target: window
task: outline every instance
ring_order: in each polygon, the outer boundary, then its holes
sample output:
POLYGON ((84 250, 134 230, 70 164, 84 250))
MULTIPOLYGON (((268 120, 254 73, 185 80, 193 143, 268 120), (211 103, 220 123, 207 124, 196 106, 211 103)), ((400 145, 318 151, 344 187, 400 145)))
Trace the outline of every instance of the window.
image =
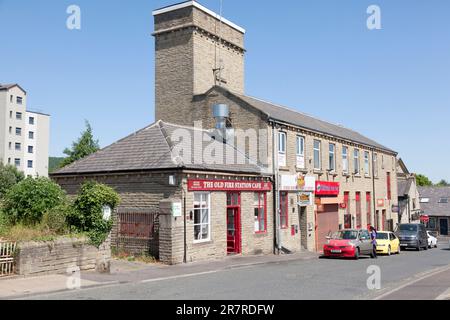
POLYGON ((367 221, 367 225, 371 225, 372 221, 371 212, 371 192, 367 192, 366 195, 366 209, 367 221))
POLYGON ((255 233, 263 233, 267 232, 267 227, 266 220, 267 222, 266 199, 266 193, 254 193, 254 219, 255 233))
POLYGON ((13 103, 13 95, 10 95, 10 103, 13 103))
POLYGON ((13 111, 10 111, 9 116, 11 120, 13 116, 13 111))
POLYGON ((34 152, 34 147, 32 146, 28 146, 28 153, 33 154, 34 152))
POLYGON ((22 113, 20 112, 16 112, 16 120, 22 120, 22 113))
POLYGON ((336 147, 335 144, 329 144, 329 170, 331 171, 335 171, 336 169, 335 152, 336 147))
POLYGON ((349 171, 348 152, 348 147, 346 147, 344 146, 342 150, 342 155, 343 171, 344 173, 348 173, 349 171))
POLYGON ((374 173, 374 177, 378 177, 378 154, 376 153, 373 154, 373 159, 374 173))
POLYGON ((360 164, 359 155, 359 151, 358 149, 354 149, 354 174, 358 175, 359 173, 360 175, 360 164))
POLYGON ((279 137, 278 146, 278 152, 279 156, 278 161, 279 166, 284 167, 286 166, 286 137, 287 137, 285 132, 279 132, 278 139, 279 137))
POLYGON ((287 229, 288 227, 288 193, 286 192, 280 192, 280 225, 282 229, 287 229))
POLYGON ((9 150, 13 149, 12 148, 12 142, 9 142, 9 150))
POLYGON ((356 228, 359 229, 362 227, 362 218, 361 201, 361 194, 360 192, 356 192, 356 228))
POLYGON ((321 141, 318 140, 314 140, 314 169, 316 170, 320 170, 322 169, 321 164, 321 141))
POLYGON ((17 136, 21 136, 22 132, 22 129, 20 128, 16 128, 16 134, 17 136))
POLYGON ((34 121, 35 121, 34 117, 29 117, 29 123, 30 125, 34 125, 34 121))
POLYGON ((8 158, 8 164, 11 164, 11 158, 8 158))
POLYGON ((21 143, 15 143, 15 149, 16 151, 20 151, 21 149, 21 143))
POLYGON ((30 131, 28 135, 29 137, 29 139, 34 139, 34 132, 30 131))
POLYGON ((32 160, 28 160, 27 164, 28 168, 33 168, 33 161, 32 160))
POLYGON ((302 136, 297 136, 296 150, 297 160, 296 162, 297 168, 305 169, 305 138, 302 136))
POLYGON ((15 161, 15 165, 16 167, 20 167, 21 162, 20 159, 21 158, 16 158, 15 161))
POLYGON ((22 105, 23 101, 23 98, 21 97, 17 97, 16 100, 17 104, 22 105))
POLYGON ((449 202, 449 198, 445 197, 441 197, 438 202, 438 203, 447 204, 449 202))
POLYGON ((391 200, 392 199, 391 184, 391 176, 390 172, 387 172, 387 196, 388 200, 391 200))
POLYGON ((366 176, 370 176, 370 165, 369 158, 370 160, 370 155, 368 151, 365 151, 364 154, 364 171, 366 176))
POLYGON ((10 125, 9 130, 9 134, 12 134, 12 127, 10 125))
POLYGON ((430 199, 428 198, 420 198, 420 203, 429 203, 430 201, 430 199))
POLYGON ((195 193, 194 196, 194 242, 210 241, 210 193, 195 193))

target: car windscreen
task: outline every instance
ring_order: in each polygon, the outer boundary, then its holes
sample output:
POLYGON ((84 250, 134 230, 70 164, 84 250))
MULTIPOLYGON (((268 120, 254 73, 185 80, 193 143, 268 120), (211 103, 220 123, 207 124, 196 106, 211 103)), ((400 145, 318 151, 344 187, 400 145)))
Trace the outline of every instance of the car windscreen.
POLYGON ((357 239, 358 235, 358 232, 356 231, 351 231, 345 230, 347 231, 340 231, 336 233, 333 235, 333 239, 340 240, 353 240, 357 239))
POLYGON ((406 224, 404 225, 400 225, 400 231, 405 232, 417 232, 417 230, 418 226, 416 225, 410 224, 406 224))
POLYGON ((388 233, 378 233, 377 235, 377 239, 382 240, 388 240, 389 238, 389 237, 388 233))

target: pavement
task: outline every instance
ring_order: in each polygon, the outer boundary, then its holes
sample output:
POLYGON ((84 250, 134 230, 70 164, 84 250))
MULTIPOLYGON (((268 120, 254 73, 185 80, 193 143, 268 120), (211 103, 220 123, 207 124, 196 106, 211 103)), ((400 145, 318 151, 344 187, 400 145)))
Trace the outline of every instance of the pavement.
MULTIPOLYGON (((80 275, 80 283, 79 290, 98 287, 112 286, 125 283, 150 282, 187 277, 204 274, 210 274, 222 271, 253 266, 275 263, 293 261, 303 261, 313 259, 317 259, 320 255, 313 253, 306 252, 289 255, 282 255, 278 256, 274 255, 258 256, 231 256, 221 260, 183 264, 173 266, 169 266, 157 263, 153 264, 147 264, 139 262, 131 262, 124 260, 113 260, 111 264, 111 273, 107 274, 102 274, 94 272, 82 272, 80 275)), ((74 284, 73 278, 68 275, 45 275, 47 276, 31 277, 13 276, 5 278, 0 278, 0 299, 13 299, 29 297, 52 293, 63 293, 73 290, 74 284)))

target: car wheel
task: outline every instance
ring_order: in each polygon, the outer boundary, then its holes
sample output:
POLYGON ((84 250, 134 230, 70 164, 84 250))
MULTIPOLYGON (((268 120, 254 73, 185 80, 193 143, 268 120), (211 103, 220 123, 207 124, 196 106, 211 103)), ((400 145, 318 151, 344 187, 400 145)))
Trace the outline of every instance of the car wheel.
POLYGON ((434 246, 434 248, 437 248, 437 246, 438 248, 437 241, 434 246))
POLYGON ((391 246, 389 246, 388 249, 387 255, 390 256, 391 256, 391 246))
POLYGON ((424 250, 428 250, 428 244, 426 244, 424 248, 424 250))
POLYGON ((358 248, 356 248, 354 258, 355 260, 359 260, 360 253, 360 249, 358 248))

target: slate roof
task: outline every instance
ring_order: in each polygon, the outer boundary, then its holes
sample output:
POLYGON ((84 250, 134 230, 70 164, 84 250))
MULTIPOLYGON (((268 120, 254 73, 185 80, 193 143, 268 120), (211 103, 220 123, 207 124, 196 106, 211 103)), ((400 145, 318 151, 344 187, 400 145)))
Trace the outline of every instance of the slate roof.
POLYGON ((450 187, 419 187, 419 193, 421 198, 429 198, 429 203, 420 203, 421 207, 425 215, 434 216, 450 216, 450 187), (439 203, 439 198, 449 198, 448 203, 439 203))
POLYGON ((222 91, 226 93, 234 96, 261 112, 269 118, 267 119, 294 125, 306 129, 340 138, 371 147, 373 147, 392 153, 397 154, 397 152, 382 145, 373 140, 368 138, 357 132, 339 125, 333 124, 298 111, 253 97, 232 92, 222 87, 215 86, 213 89, 222 91))
POLYGON ((245 164, 228 164, 225 159, 227 154, 242 153, 230 145, 217 140, 205 141, 201 146, 192 142, 184 137, 192 137, 196 134, 212 136, 212 134, 204 130, 175 125, 160 121, 136 132, 89 156, 63 168, 53 173, 51 176, 80 174, 151 170, 178 169, 187 169, 224 172, 261 174, 264 168, 260 166, 245 156, 245 164), (223 164, 216 164, 211 161, 193 161, 197 159, 203 160, 202 154, 211 154, 211 149, 223 150, 224 158, 223 164), (180 148, 187 150, 184 159, 178 158, 180 148), (203 151, 208 148, 207 152, 203 151))
POLYGON ((16 84, 0 84, 0 91, 4 90, 8 90, 16 86, 20 88, 22 91, 26 93, 26 92, 20 85, 16 84))
POLYGON ((404 179, 398 178, 398 195, 401 197, 408 194, 410 189, 413 182, 412 179, 404 179))

